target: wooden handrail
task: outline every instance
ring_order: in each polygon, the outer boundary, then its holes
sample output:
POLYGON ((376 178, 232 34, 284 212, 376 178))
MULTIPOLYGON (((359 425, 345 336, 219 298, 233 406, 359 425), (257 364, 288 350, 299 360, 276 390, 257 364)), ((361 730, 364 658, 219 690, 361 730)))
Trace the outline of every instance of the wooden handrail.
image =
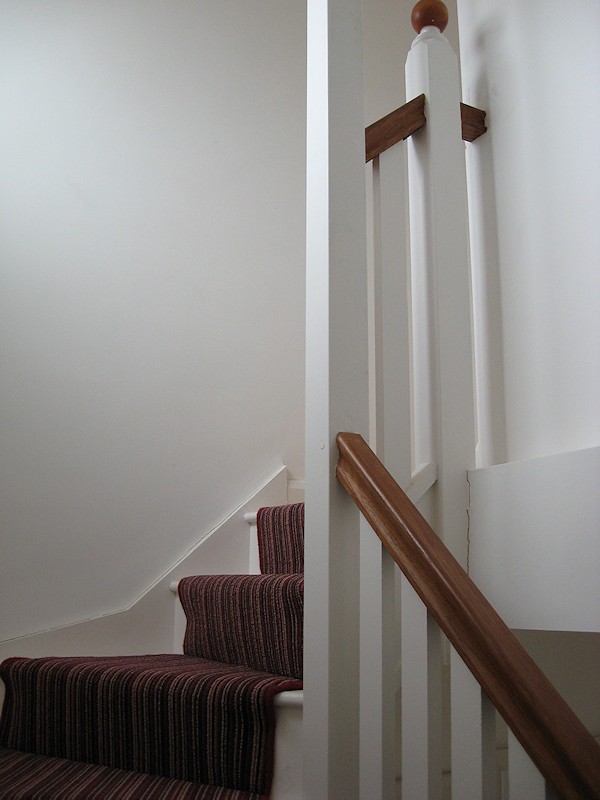
POLYGON ((340 456, 336 472, 338 479, 366 518, 445 634, 510 727, 544 777, 565 800, 600 800, 600 747, 498 615, 466 573, 401 489, 361 436, 353 433, 338 433, 337 440, 340 456))
POLYGON ((477 108, 460 102, 462 139, 471 142, 483 135, 487 130, 485 123, 486 112, 477 108))
POLYGON ((379 155, 387 149, 410 136, 426 124, 425 111, 425 95, 420 95, 366 128, 365 133, 365 161, 368 162, 379 155))
MULTIPOLYGON (((426 125, 425 106, 425 95, 422 94, 372 124, 365 129, 365 161, 368 162, 399 142, 406 139, 426 125)), ((460 102, 462 140, 472 142, 488 130, 485 124, 486 111, 460 102)))

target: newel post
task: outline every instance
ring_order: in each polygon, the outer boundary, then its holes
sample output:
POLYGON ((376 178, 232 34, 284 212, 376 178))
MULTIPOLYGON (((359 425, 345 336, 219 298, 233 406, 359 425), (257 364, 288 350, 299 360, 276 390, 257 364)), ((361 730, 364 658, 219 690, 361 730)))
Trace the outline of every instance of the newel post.
POLYGON ((340 429, 368 433, 366 228, 362 78, 361 0, 308 0, 307 127, 306 406, 304 716, 303 795, 307 800, 359 800, 359 512, 335 479, 337 452, 335 438, 340 429))
MULTIPOLYGON (((423 434, 423 448, 431 448, 434 452, 423 454, 438 462, 439 523, 444 541, 457 559, 466 567, 468 520, 468 487, 465 471, 473 465, 475 449, 475 416, 474 409, 469 236, 465 155, 461 132, 460 93, 457 58, 443 32, 448 18, 446 6, 439 0, 421 0, 414 8, 411 20, 418 34, 408 55, 406 66, 406 84, 407 98, 425 94, 427 125, 408 140, 408 152, 412 277, 422 312, 418 319, 429 323, 415 330, 416 362, 432 364, 428 378, 416 376, 416 390, 424 383, 430 387, 430 435, 423 434)), ((428 460, 417 452, 417 459, 428 460)))
MULTIPOLYGON (((413 304, 415 451, 416 467, 423 462, 437 462, 436 512, 438 529, 446 545, 463 566, 468 568, 469 504, 467 470, 474 465, 476 440, 469 233, 465 155, 461 129, 460 88, 457 58, 443 32, 448 20, 447 8, 440 0, 421 0, 414 8, 411 20, 417 33, 406 62, 407 99, 425 94, 427 125, 408 140, 408 168, 413 304)), ((468 800, 486 796, 490 723, 487 704, 479 688, 454 650, 451 655, 452 729, 452 795, 468 800)), ((403 752, 403 766, 420 758, 430 764, 429 797, 439 796, 438 773, 440 736, 434 725, 419 752, 403 752)), ((430 724, 441 713, 439 681, 435 668, 421 688, 429 707, 430 724)), ((421 650, 421 657, 432 659, 432 637, 428 637, 428 645, 406 641, 411 632, 405 616, 409 606, 407 588, 403 588, 403 652, 421 650)), ((423 712, 413 700, 413 696, 402 696, 406 712, 415 714, 414 725, 421 723, 423 712)), ((422 796, 423 784, 415 783, 414 797, 422 796)), ((412 723, 404 716, 403 725, 412 723)))

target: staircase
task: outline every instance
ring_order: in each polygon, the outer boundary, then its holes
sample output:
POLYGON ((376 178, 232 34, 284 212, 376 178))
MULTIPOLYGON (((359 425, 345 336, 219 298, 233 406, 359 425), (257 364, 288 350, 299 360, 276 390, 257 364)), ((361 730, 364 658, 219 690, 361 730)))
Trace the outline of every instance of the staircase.
POLYGON ((297 504, 260 509, 257 519, 261 575, 192 576, 179 581, 178 593, 187 618, 183 654, 89 657, 9 658, 0 665, 0 676, 7 688, 0 726, 0 798, 7 800, 86 800, 113 798, 139 800, 255 800, 270 796, 274 766, 275 700, 280 693, 302 688, 303 626, 303 549, 304 505, 297 504))

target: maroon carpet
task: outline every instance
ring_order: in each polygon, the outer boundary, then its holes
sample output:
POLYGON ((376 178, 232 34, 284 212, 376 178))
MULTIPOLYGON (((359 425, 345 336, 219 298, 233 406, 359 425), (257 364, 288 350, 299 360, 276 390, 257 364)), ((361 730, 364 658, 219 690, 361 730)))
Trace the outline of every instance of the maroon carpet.
POLYGON ((281 506, 261 508, 257 514, 257 524, 259 548, 260 565, 262 573, 302 573, 304 569, 304 503, 298 503, 281 506))
POLYGON ((183 655, 172 654, 117 657, 9 658, 0 665, 0 676, 7 688, 0 724, 0 800, 257 800, 268 796, 272 779, 275 717, 272 700, 278 692, 302 688, 303 592, 303 504, 274 509, 261 509, 261 563, 266 574, 255 576, 199 576, 180 580, 179 593, 187 618, 183 655))
POLYGON ((185 578, 179 582, 179 595, 188 621, 184 641, 184 653, 226 663, 247 665, 259 670, 301 679, 303 664, 303 575, 298 574, 268 575, 217 576, 201 576, 185 578))
POLYGON ((261 800, 260 795, 214 786, 204 786, 194 783, 120 770, 63 759, 41 756, 0 748, 0 799, 5 800, 261 800))

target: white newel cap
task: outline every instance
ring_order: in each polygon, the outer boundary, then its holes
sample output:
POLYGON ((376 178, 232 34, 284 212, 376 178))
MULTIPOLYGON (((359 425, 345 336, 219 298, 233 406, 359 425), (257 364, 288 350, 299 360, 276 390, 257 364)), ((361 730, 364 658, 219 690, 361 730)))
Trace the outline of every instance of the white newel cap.
POLYGON ((415 47, 415 45, 427 40, 435 40, 443 42, 447 42, 448 41, 438 28, 434 26, 425 26, 412 42, 411 49, 415 47))

